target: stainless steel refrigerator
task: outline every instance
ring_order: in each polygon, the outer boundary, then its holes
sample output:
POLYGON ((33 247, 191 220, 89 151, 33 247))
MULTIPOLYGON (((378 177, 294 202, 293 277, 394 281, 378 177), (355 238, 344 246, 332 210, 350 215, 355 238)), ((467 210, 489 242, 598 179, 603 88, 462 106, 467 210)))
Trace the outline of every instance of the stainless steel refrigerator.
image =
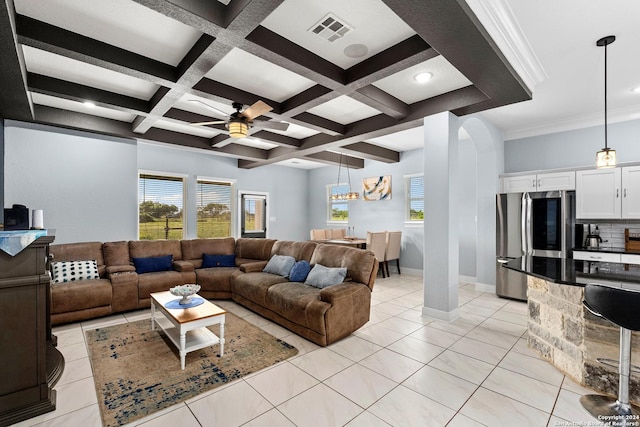
POLYGON ((509 269, 503 268, 502 264, 510 260, 528 255, 558 258, 567 258, 571 256, 575 219, 575 191, 552 191, 550 192, 510 193, 497 195, 496 222, 496 295, 503 297, 527 301, 527 276, 509 269))

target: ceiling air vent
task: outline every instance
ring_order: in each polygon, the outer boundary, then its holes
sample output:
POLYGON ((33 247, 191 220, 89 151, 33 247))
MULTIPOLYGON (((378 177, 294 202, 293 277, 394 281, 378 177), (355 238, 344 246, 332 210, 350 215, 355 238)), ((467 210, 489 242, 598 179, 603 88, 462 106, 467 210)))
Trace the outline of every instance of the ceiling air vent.
POLYGON ((353 29, 352 27, 345 23, 345 21, 330 13, 329 13, 316 24, 307 30, 331 42, 333 42, 340 38, 353 29))

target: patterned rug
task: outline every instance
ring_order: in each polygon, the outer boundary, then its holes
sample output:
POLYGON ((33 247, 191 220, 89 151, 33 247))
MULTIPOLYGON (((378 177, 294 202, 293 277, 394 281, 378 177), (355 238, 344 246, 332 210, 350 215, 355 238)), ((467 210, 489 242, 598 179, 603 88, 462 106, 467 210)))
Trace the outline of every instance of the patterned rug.
MULTIPOLYGON (((289 358, 298 353, 297 349, 231 313, 226 313, 224 357, 219 358, 218 345, 186 354, 186 370, 181 370, 178 350, 160 330, 150 331, 150 319, 87 331, 86 336, 102 420, 104 426, 116 426, 128 423, 185 400, 216 387, 289 358)), ((209 328, 215 333, 219 334, 219 326, 209 328)))

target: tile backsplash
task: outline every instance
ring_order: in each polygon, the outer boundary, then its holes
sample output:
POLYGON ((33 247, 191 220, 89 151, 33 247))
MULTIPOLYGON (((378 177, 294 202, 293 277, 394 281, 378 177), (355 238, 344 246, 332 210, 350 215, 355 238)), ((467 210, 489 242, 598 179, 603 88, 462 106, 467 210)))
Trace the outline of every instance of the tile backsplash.
MULTIPOLYGON (((629 229, 629 233, 640 233, 640 223, 599 223, 595 224, 591 224, 592 233, 596 226, 597 226, 603 241, 601 245, 602 248, 625 248, 625 229, 629 229)), ((586 224, 585 222, 585 233, 586 231, 586 224)))

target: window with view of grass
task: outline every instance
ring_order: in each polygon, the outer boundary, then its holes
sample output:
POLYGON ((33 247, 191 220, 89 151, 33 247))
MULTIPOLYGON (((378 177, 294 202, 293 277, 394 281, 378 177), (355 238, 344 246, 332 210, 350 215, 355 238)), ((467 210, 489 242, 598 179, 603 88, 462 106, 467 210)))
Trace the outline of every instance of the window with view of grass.
POLYGON ((222 181, 198 179, 196 194, 197 200, 196 204, 197 212, 197 238, 228 237, 232 235, 231 225, 232 213, 232 183, 222 181))
POLYGON ((406 211, 405 220, 409 222, 423 222, 424 218, 424 178, 423 174, 418 174, 416 175, 410 175, 405 177, 406 195, 406 211))
POLYGON ((139 240, 182 239, 184 235, 184 213, 183 209, 184 203, 184 177, 166 176, 140 173, 139 178, 139 240))
POLYGON ((327 217, 329 222, 347 222, 349 213, 348 202, 345 200, 331 200, 331 195, 349 193, 349 186, 346 184, 337 184, 335 185, 329 185, 327 197, 328 203, 328 210, 327 217))

